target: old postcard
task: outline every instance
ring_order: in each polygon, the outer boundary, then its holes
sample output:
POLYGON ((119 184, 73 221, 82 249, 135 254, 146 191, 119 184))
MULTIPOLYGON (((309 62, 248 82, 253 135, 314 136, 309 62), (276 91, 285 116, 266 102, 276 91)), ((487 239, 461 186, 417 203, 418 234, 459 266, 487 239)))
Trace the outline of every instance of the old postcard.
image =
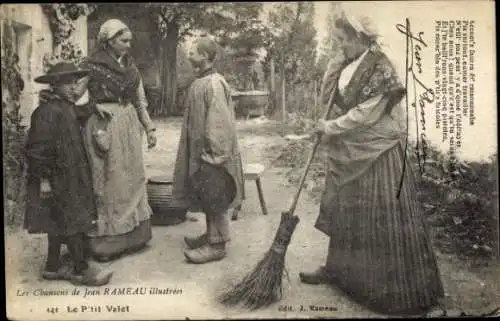
POLYGON ((8 4, 1 5, 3 170, 7 316, 14 320, 119 320, 349 318, 499 316, 500 300, 496 63, 494 1, 303 1, 291 2, 8 4))

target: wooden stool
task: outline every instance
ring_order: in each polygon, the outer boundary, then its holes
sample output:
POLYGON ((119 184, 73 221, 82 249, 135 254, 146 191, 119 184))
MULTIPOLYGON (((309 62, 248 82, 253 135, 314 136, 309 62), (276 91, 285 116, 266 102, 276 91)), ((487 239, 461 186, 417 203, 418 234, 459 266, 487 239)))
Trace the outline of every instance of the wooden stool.
MULTIPOLYGON (((255 181, 257 187, 258 195, 262 211, 264 215, 268 214, 265 202, 260 178, 266 168, 261 164, 246 164, 243 171, 244 181, 251 180, 255 181)), ((239 211, 241 210, 241 204, 239 206, 233 209, 232 220, 237 220, 239 211)))

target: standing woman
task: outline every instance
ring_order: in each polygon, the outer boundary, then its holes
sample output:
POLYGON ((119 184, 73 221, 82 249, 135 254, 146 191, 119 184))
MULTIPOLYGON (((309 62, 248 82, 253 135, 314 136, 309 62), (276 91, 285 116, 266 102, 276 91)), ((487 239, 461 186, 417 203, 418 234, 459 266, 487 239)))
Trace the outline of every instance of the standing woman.
POLYGON ((332 64, 333 70, 327 70, 323 93, 323 100, 334 104, 334 115, 328 120, 320 120, 317 129, 328 149, 327 164, 327 174, 319 214, 315 227, 330 237, 326 265, 311 273, 300 273, 301 282, 310 284, 333 283, 355 300, 377 312, 388 314, 418 314, 427 312, 438 306, 438 301, 443 295, 443 288, 436 260, 417 198, 415 177, 410 165, 406 163, 403 143, 406 133, 405 125, 400 121, 403 111, 399 103, 406 93, 390 61, 375 42, 375 37, 367 22, 345 13, 335 24, 344 32, 343 53, 346 58, 343 64, 332 64))
POLYGON ((89 94, 91 102, 99 104, 113 114, 111 120, 105 123, 97 117, 93 117, 88 121, 85 134, 92 167, 93 178, 98 210, 98 232, 90 237, 90 251, 97 260, 108 261, 124 254, 142 249, 152 237, 150 219, 152 212, 147 200, 145 171, 143 161, 143 130, 147 135, 149 149, 156 145, 155 129, 146 108, 148 104, 146 98, 140 73, 129 54, 132 35, 128 27, 120 20, 112 19, 107 21, 101 26, 98 36, 98 49, 84 63, 85 68, 90 70, 89 85, 89 94))

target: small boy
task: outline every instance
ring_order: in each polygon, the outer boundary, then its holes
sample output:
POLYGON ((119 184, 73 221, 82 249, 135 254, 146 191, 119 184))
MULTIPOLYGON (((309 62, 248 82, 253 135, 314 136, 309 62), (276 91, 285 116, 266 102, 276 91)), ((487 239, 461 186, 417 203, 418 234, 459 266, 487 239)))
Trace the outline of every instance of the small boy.
POLYGON ((51 280, 68 280, 77 285, 103 285, 108 283, 113 274, 88 263, 86 251, 86 235, 94 226, 96 218, 96 210, 90 169, 81 131, 81 120, 89 116, 93 112, 103 113, 96 104, 78 108, 75 103, 83 94, 86 89, 83 80, 89 71, 79 69, 75 64, 62 62, 52 67, 47 74, 34 79, 37 83, 50 84, 51 89, 42 91, 40 104, 31 117, 31 124, 26 145, 26 153, 28 166, 27 191, 27 203, 25 217, 25 227, 29 233, 48 233, 48 255, 42 277, 51 280), (62 263, 60 250, 63 243, 67 244, 70 262, 62 263))

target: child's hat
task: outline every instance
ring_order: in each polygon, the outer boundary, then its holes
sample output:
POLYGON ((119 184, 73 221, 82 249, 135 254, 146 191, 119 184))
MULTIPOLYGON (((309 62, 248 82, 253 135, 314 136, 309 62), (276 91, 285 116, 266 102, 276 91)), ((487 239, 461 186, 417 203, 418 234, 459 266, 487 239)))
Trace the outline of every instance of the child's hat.
POLYGON ((69 77, 74 78, 74 77, 79 78, 86 76, 90 71, 86 69, 79 68, 76 64, 68 62, 60 62, 51 67, 47 73, 34 79, 35 82, 39 83, 48 84, 52 84, 57 82, 61 82, 62 79, 69 77))

